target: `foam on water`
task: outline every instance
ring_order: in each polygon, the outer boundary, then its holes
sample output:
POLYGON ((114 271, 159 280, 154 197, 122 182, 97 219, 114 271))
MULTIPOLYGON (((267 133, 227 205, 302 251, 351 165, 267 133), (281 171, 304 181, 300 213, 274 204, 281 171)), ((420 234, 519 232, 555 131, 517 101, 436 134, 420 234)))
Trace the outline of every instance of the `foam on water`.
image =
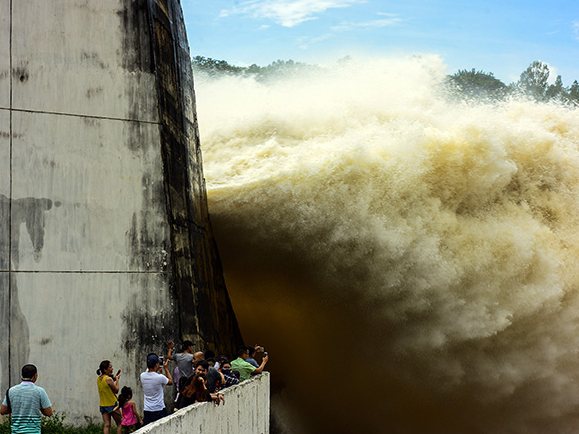
POLYGON ((198 110, 211 215, 223 260, 227 284, 246 340, 267 346, 280 393, 273 400, 278 416, 287 418, 288 432, 513 433, 575 432, 579 427, 579 127, 578 110, 514 100, 499 106, 451 103, 439 92, 445 66, 437 56, 419 58, 374 60, 334 67, 330 72, 263 84, 249 78, 196 79, 198 110))

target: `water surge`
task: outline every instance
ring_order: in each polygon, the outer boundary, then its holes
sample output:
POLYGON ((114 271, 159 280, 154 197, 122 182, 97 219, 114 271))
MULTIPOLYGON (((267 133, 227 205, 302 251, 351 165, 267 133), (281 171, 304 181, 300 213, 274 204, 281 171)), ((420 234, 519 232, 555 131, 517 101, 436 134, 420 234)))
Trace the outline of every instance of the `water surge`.
POLYGON ((573 108, 515 100, 496 105, 450 101, 439 88, 444 78, 444 63, 436 56, 405 59, 379 59, 342 65, 307 77, 294 76, 265 85, 250 77, 196 78, 198 109, 210 211, 224 266, 226 280, 246 341, 265 345, 271 356, 270 369, 275 384, 274 411, 290 433, 516 433, 575 432, 579 426, 579 201, 579 111, 573 108))

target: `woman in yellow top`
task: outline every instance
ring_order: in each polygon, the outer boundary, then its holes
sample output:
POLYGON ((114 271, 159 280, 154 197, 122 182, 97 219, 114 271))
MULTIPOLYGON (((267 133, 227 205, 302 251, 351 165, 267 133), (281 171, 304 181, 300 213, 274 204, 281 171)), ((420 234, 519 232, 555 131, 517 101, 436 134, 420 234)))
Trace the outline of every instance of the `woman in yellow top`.
POLYGON ((111 362, 106 359, 99 364, 97 383, 100 401, 100 411, 103 417, 104 425, 103 434, 110 434, 111 417, 114 419, 117 425, 117 434, 121 434, 121 427, 122 415, 114 410, 117 404, 117 398, 116 394, 119 390, 119 380, 121 372, 120 369, 114 377, 112 374, 113 370, 113 366, 111 362))

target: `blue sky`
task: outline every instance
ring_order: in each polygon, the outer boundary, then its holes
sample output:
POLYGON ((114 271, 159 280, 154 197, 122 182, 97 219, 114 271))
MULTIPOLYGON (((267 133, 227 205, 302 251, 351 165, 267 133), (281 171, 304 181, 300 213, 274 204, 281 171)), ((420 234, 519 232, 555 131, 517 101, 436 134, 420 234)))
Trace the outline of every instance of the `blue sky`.
POLYGON ((440 55, 448 66, 448 73, 453 73, 460 69, 475 69, 490 72, 507 84, 516 80, 532 61, 540 60, 550 64, 553 76, 560 74, 566 87, 579 77, 579 0, 400 0, 396 1, 380 0, 181 0, 186 23, 191 54, 225 60, 232 64, 244 66, 254 63, 264 66, 278 59, 320 64, 330 64, 347 55, 354 57, 378 56, 382 57, 434 53, 440 55))

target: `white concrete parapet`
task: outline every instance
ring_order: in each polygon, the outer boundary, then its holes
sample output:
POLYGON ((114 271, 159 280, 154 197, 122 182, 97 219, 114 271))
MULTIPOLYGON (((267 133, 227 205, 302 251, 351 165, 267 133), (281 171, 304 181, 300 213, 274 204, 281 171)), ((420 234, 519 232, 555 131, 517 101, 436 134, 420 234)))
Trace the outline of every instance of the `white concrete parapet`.
POLYGON ((211 403, 197 403, 180 410, 169 416, 148 425, 138 430, 134 434, 167 434, 190 433, 217 434, 269 434, 270 398, 270 380, 269 373, 264 372, 238 385, 227 388, 221 391, 225 399, 225 405, 217 406, 211 403))

